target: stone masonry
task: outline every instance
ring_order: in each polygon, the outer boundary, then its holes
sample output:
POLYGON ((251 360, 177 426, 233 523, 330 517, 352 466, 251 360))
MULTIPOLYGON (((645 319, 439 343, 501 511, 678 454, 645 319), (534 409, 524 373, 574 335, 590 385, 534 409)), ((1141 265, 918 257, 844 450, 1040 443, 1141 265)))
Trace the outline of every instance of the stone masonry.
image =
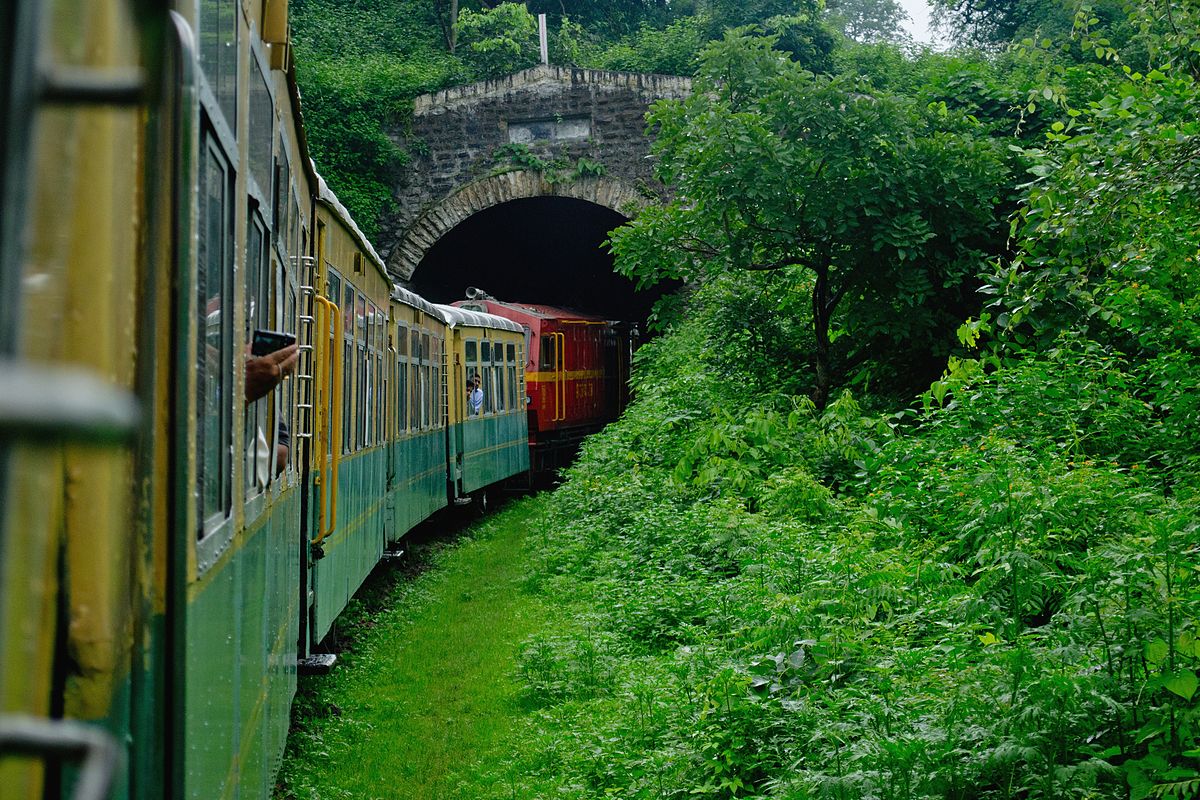
POLYGON ((416 98, 412 128, 396 138, 413 156, 395 191, 400 211, 384 223, 381 241, 390 273, 399 280, 409 279, 426 251, 444 234, 474 213, 510 200, 542 196, 574 197, 603 205, 628 216, 639 205, 664 194, 664 188, 653 180, 644 116, 651 103, 660 98, 684 98, 692 89, 687 78, 578 69, 542 65, 501 79, 455 88, 416 98), (564 167, 552 173, 522 167, 496 152, 511 143, 546 163, 559 161, 564 167), (581 159, 601 165, 602 169, 576 169, 581 159))

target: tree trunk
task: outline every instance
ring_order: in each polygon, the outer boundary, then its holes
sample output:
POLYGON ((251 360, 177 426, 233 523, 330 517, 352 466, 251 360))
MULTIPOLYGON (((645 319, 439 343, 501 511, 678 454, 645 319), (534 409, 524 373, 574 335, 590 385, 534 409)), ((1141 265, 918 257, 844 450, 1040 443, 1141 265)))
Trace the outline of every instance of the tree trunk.
POLYGON ((450 7, 450 22, 449 49, 451 54, 455 54, 457 41, 457 27, 459 12, 459 0, 451 0, 450 7))
POLYGON ((825 254, 815 267, 816 280, 812 294, 815 343, 815 362, 816 380, 812 398, 818 410, 823 410, 828 403, 831 386, 829 326, 831 313, 829 276, 830 258, 825 254))

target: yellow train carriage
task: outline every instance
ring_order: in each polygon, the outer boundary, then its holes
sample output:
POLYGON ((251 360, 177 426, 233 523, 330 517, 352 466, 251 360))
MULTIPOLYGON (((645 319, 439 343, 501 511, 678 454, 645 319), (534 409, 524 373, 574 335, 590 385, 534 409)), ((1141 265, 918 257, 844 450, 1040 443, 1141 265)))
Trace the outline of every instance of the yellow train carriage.
POLYGON ((159 334, 167 328, 167 222, 157 209, 170 204, 165 185, 146 168, 162 147, 159 111, 172 100, 171 87, 158 82, 169 47, 151 33, 162 19, 138 5, 110 0, 48 3, 18 0, 0 9, 0 379, 0 786, 6 798, 40 798, 73 788, 72 768, 91 757, 83 779, 127 797, 135 780, 123 763, 161 764, 162 750, 151 736, 140 737, 127 749, 121 742, 145 729, 157 712, 153 688, 161 677, 161 621, 165 606, 165 541, 153 521, 164 509, 162 486, 151 476, 165 462, 163 449, 130 447, 131 434, 151 444, 159 431, 153 405, 162 375, 142 359, 170 352, 170 342, 159 334))
POLYGON ((168 667, 166 674, 171 771, 163 778, 170 796, 203 798, 268 796, 286 738, 303 614, 300 586, 302 572, 303 464, 295 455, 307 431, 295 409, 309 389, 297 374, 262 398, 248 398, 244 365, 255 330, 298 331, 307 311, 302 294, 313 236, 312 199, 315 183, 299 122, 294 78, 287 58, 286 3, 203 0, 179 5, 173 16, 195 72, 180 77, 189 99, 179 109, 179 200, 175 206, 179 227, 172 417, 172 495, 168 667))
POLYGON ((390 542, 443 505, 528 466, 515 446, 524 442, 523 334, 494 320, 457 318, 390 284, 380 259, 312 167, 300 121, 283 0, 189 0, 173 3, 139 0, 13 0, 0 9, 0 608, 0 784, 7 799, 58 796, 75 788, 114 798, 268 797, 287 732, 298 654, 309 654, 390 542), (261 399, 246 399, 246 351, 257 328, 297 333, 305 348, 299 372, 261 399), (490 403, 476 420, 465 409, 465 373, 482 369, 490 403))
POLYGON ((303 649, 306 656, 330 630, 333 622, 381 557, 387 545, 388 430, 385 415, 391 373, 389 347, 391 282, 382 261, 329 187, 320 178, 315 206, 316 262, 312 347, 316 391, 313 412, 315 437, 310 455, 309 512, 306 516, 308 546, 305 582, 308 601, 303 649))
POLYGON ((486 505, 488 487, 529 471, 529 456, 524 364, 527 333, 518 323, 495 315, 444 305, 436 305, 451 329, 448 369, 450 385, 447 395, 448 437, 448 455, 452 496, 458 502, 474 496, 486 505))
POLYGON ((389 453, 387 458, 388 480, 388 513, 387 528, 389 540, 398 540, 412 528, 448 503, 447 467, 447 404, 448 400, 447 343, 448 327, 444 318, 434 305, 415 294, 394 286, 391 299, 391 390, 388 394, 389 453))

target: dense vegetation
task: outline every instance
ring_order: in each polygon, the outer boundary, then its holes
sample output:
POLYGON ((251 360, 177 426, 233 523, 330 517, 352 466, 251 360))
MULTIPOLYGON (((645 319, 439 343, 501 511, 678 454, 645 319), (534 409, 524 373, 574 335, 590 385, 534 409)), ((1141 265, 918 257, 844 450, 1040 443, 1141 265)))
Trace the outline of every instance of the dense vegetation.
POLYGON ((681 277, 691 288, 679 305, 659 308, 660 335, 637 354, 636 402, 622 420, 592 439, 551 500, 538 503, 540 542, 525 585, 558 606, 560 626, 523 643, 518 671, 532 712, 503 765, 481 764, 470 796, 584 798, 1131 798, 1200 796, 1200 127, 1200 9, 1184 0, 1141 0, 1124 9, 1016 1, 945 5, 967 34, 995 43, 1011 33, 1023 37, 1001 53, 910 54, 887 44, 855 45, 833 36, 824 17, 784 14, 797 4, 703 4, 704 14, 742 9, 769 23, 712 40, 709 17, 629 2, 608 23, 620 38, 603 52, 636 68, 654 53, 691 65, 706 91, 652 112, 662 178, 676 189, 676 202, 650 211, 612 237, 619 269, 646 282, 681 277))
POLYGON ((380 223, 393 208, 393 185, 410 155, 399 142, 411 111, 411 100, 421 93, 515 72, 538 63, 536 12, 549 15, 551 63, 594 68, 691 75, 702 46, 731 26, 753 24, 780 37, 780 44, 811 68, 829 72, 844 32, 866 42, 902 37, 898 27, 902 14, 897 0, 839 0, 824 11, 817 0, 710 0, 701 3, 652 0, 569 0, 521 3, 444 0, 292 0, 291 9, 297 68, 313 155, 323 173, 369 237, 378 234, 380 223))
MULTIPOLYGON (((1023 166, 1009 252, 974 260, 988 307, 958 329, 959 345, 945 372, 910 408, 879 392, 836 390, 823 409, 795 389, 810 389, 815 358, 811 296, 824 255, 805 217, 788 217, 786 265, 767 273, 741 270, 779 249, 760 223, 786 177, 742 181, 698 175, 711 154, 706 135, 673 129, 700 104, 717 131, 734 121, 754 130, 777 74, 761 67, 748 86, 724 83, 750 103, 729 115, 720 86, 702 100, 661 107, 663 167, 685 192, 681 206, 645 215, 615 239, 622 269, 634 274, 663 274, 673 246, 689 259, 679 269, 696 284, 684 315, 638 354, 637 402, 623 420, 592 440, 556 497, 534 582, 576 617, 568 631, 527 641, 521 666, 529 695, 542 705, 510 774, 520 797, 1024 798, 1189 797, 1200 795, 1200 561, 1200 307, 1200 147, 1195 36, 1171 38, 1181 24, 1200 31, 1193 7, 1145 4, 1129 20, 1158 69, 1126 66, 1097 30, 1075 32, 1100 61, 1027 47, 1000 78, 1003 95, 1029 79, 1021 106, 1045 127, 1035 138, 1013 129, 1007 146, 1023 166), (698 229, 704 246, 685 244, 698 229)), ((902 364, 900 353, 871 346, 871 326, 849 309, 834 313, 833 328, 874 363, 902 364)), ((758 58, 757 44, 731 40, 706 52, 706 64, 758 58)), ((930 266, 925 260, 897 268, 896 284, 930 266)), ((879 307, 881 297, 858 292, 854 302, 879 307)), ((855 132, 839 129, 836 159, 855 132)), ((763 135, 788 130, 774 118, 763 135)), ((909 196, 937 210, 914 186, 909 196)))

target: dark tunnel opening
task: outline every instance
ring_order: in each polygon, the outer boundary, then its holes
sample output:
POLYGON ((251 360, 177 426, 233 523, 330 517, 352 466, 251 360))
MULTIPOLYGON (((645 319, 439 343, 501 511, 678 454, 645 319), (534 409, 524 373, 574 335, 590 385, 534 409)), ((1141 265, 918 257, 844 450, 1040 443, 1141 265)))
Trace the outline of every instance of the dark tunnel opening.
POLYGON ((407 286, 432 302, 447 303, 463 299, 468 286, 478 287, 499 300, 552 305, 590 314, 644 324, 656 300, 676 287, 664 285, 637 292, 634 282, 613 272, 613 258, 602 245, 610 231, 627 221, 623 215, 588 201, 559 197, 539 197, 511 201, 477 213, 444 235, 426 254, 407 286))

